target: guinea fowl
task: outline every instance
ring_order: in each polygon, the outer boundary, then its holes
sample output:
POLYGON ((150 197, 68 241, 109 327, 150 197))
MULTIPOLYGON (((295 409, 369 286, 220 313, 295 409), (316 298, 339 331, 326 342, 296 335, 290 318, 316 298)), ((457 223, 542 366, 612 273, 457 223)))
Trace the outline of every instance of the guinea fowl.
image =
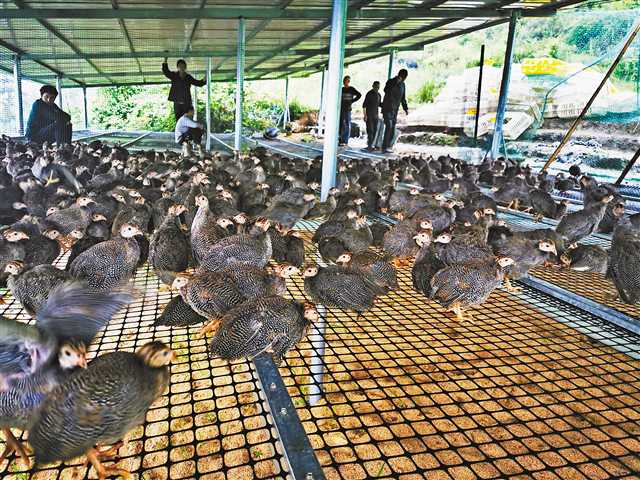
POLYGON ((120 238, 114 239, 99 243, 90 248, 74 259, 69 271, 74 277, 85 280, 91 288, 101 290, 108 290, 128 281, 134 272, 140 256, 140 249, 133 236, 143 234, 137 226, 126 224, 120 229, 120 238))
POLYGON ((560 262, 562 266, 580 272, 590 272, 603 274, 607 273, 609 258, 609 253, 601 247, 596 245, 577 244, 575 248, 567 249, 560 257, 560 262))
POLYGON ((354 227, 358 217, 357 211, 353 209, 349 209, 346 213, 346 220, 328 220, 318 226, 312 238, 313 243, 318 243, 324 239, 338 236, 348 228, 352 228, 354 227))
POLYGON ((527 276, 530 269, 540 266, 550 261, 551 254, 557 257, 557 250, 555 244, 549 240, 529 240, 518 236, 514 236, 492 245, 495 255, 499 257, 508 257, 513 259, 515 263, 511 266, 504 269, 504 276, 505 286, 508 291, 513 293, 521 291, 522 287, 513 287, 509 280, 516 280, 527 276))
POLYGON ((373 244, 373 235, 368 225, 366 217, 358 217, 353 226, 345 228, 342 232, 335 236, 347 249, 349 251, 353 253, 359 253, 367 250, 373 244))
POLYGON ((219 271, 231 266, 241 264, 245 264, 260 267, 265 267, 269 261, 272 255, 272 250, 271 239, 267 232, 270 226, 269 220, 262 218, 256 221, 255 227, 261 232, 255 235, 241 233, 224 238, 219 241, 210 248, 206 256, 200 263, 201 267, 211 271, 219 271))
POLYGON ((442 203, 442 205, 435 205, 422 208, 418 210, 413 214, 412 219, 415 221, 422 221, 427 220, 431 222, 434 234, 439 234, 451 226, 456 219, 457 212, 454 208, 458 202, 454 200, 449 200, 442 203))
POLYGON ((173 205, 169 209, 163 223, 155 230, 150 241, 149 248, 149 262, 162 282, 170 285, 178 272, 184 272, 189 266, 190 247, 187 239, 178 222, 177 216, 186 211, 186 207, 182 205, 173 205))
POLYGON ((500 286, 504 277, 503 269, 514 264, 514 259, 507 257, 488 257, 445 267, 438 271, 431 280, 431 298, 450 311, 455 312, 457 321, 473 320, 471 315, 463 310, 469 307, 480 305, 486 301, 495 288, 500 286))
POLYGON ((640 227, 636 226, 629 221, 616 226, 613 236, 611 254, 609 265, 609 273, 614 283, 621 300, 632 305, 640 302, 640 227))
POLYGON ((411 219, 403 220, 403 215, 400 215, 400 222, 395 225, 384 235, 383 242, 383 248, 384 252, 394 257, 394 265, 397 267, 409 266, 410 262, 409 258, 417 255, 418 247, 415 241, 417 235, 422 237, 424 241, 430 241, 432 234, 432 226, 430 221, 426 220, 419 223, 411 219))
MULTIPOLYGON (((148 409, 168 387, 170 376, 168 365, 177 357, 163 342, 155 341, 142 346, 136 353, 120 351, 104 354, 93 360, 86 369, 75 372, 50 395, 44 400, 38 420, 30 431, 29 439, 34 451, 37 466, 59 461, 66 461, 85 454, 88 462, 92 464, 99 478, 103 479, 111 475, 121 475, 129 479, 130 473, 117 467, 105 467, 100 460, 107 454, 98 450, 95 445, 112 445, 120 442, 129 431, 143 423, 148 409)), ((117 446, 110 450, 117 451, 117 446)))
POLYGON ((279 263, 286 263, 294 266, 300 268, 304 265, 305 258, 304 241, 297 230, 288 230, 284 227, 276 225, 268 230, 271 237, 272 247, 272 256, 273 260, 279 263))
POLYGON ((612 196, 608 195, 590 206, 583 208, 582 210, 570 213, 564 216, 556 228, 556 232, 563 236, 567 244, 572 244, 594 233, 604 216, 608 203, 612 200, 612 196))
POLYGON ((315 219, 331 215, 337 206, 336 196, 340 193, 337 188, 333 188, 329 190, 327 198, 325 202, 316 202, 312 209, 308 212, 305 218, 311 219, 315 219))
POLYGON ((21 304, 30 316, 34 316, 42 308, 50 294, 55 288, 72 279, 72 277, 66 272, 48 264, 38 265, 27 270, 21 261, 13 261, 6 264, 5 271, 9 276, 7 284, 13 295, 21 304))
POLYGON ((303 273, 305 279, 304 284, 306 293, 312 298, 313 302, 329 307, 336 307, 349 310, 354 310, 360 314, 372 308, 377 295, 385 294, 385 290, 377 285, 356 269, 338 266, 319 267, 312 265, 306 267, 303 273))
POLYGON ((84 232, 91 222, 92 211, 89 205, 96 203, 91 197, 83 196, 77 199, 75 205, 55 212, 50 214, 45 217, 45 222, 48 227, 58 230, 64 236, 68 237, 74 231, 85 233, 84 232))
POLYGON ((195 201, 198 209, 191 226, 191 244, 194 261, 199 264, 208 253, 212 246, 222 239, 230 235, 228 228, 234 224, 230 219, 222 218, 217 219, 209 209, 209 202, 207 196, 201 195, 196 197, 195 201))
POLYGON ((86 367, 86 348, 100 329, 104 327, 115 313, 132 300, 128 291, 120 290, 105 293, 88 291, 85 285, 76 282, 65 284, 53 290, 36 316, 36 325, 29 325, 0 317, 0 425, 5 435, 6 449, 0 458, 0 462, 14 450, 29 464, 28 456, 20 443, 11 432, 11 428, 29 430, 38 418, 39 409, 45 397, 53 391, 75 368, 86 367))
POLYGON ((446 267, 445 263, 440 260, 437 253, 437 246, 449 243, 452 237, 448 234, 441 234, 434 239, 433 243, 423 241, 420 237, 415 240, 420 249, 416 256, 414 264, 412 268, 412 281, 414 289, 424 294, 427 298, 431 298, 432 294, 431 280, 439 270, 446 267))
POLYGON ((207 318, 200 315, 193 310, 184 300, 179 294, 171 300, 164 308, 161 315, 155 319, 153 326, 185 327, 206 322, 207 318))
POLYGON ((280 364, 286 353, 303 339, 312 323, 318 319, 318 313, 313 304, 304 304, 277 296, 268 296, 247 302, 227 312, 221 319, 219 329, 211 341, 209 348, 210 356, 231 360, 246 358, 252 359, 263 353, 270 353, 276 365, 280 364))
POLYGON ((621 222, 625 214, 626 200, 618 194, 616 192, 612 201, 608 203, 604 216, 598 226, 598 233, 612 233, 617 225, 621 222))
POLYGON ((389 291, 396 290, 398 286, 396 270, 390 262, 391 258, 387 256, 382 256, 371 250, 367 250, 357 253, 345 253, 341 255, 336 259, 336 263, 349 267, 369 277, 368 278, 382 289, 389 291))
POLYGON ((4 271, 7 264, 12 261, 17 260, 24 261, 26 254, 24 240, 28 240, 29 236, 24 232, 10 228, 8 228, 3 231, 0 237, 0 287, 5 286, 6 284, 7 275, 4 271))
POLYGON ((556 203, 551 194, 541 189, 532 189, 529 193, 529 197, 533 211, 535 212, 535 221, 539 222, 545 217, 558 220, 562 218, 566 213, 569 204, 568 200, 561 200, 560 202, 556 203))

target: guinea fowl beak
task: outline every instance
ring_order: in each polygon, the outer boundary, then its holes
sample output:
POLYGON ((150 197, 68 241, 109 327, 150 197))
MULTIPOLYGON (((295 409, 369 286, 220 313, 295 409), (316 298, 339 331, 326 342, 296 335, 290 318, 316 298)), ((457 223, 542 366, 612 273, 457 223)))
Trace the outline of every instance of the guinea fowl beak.
POLYGON ((79 361, 78 366, 81 368, 86 369, 88 363, 86 357, 83 355, 79 361))

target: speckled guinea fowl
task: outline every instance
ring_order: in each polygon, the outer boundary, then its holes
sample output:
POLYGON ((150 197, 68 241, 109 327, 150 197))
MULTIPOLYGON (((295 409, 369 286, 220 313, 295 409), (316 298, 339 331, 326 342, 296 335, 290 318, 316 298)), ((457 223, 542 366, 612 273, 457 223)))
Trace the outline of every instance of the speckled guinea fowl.
POLYGON ((438 256, 438 247, 449 242, 451 238, 449 234, 441 234, 434 239, 433 243, 425 242, 419 238, 415 240, 419 248, 412 269, 412 282, 414 289, 423 294, 428 298, 431 298, 432 292, 431 280, 439 270, 447 266, 438 256))
POLYGON ((604 249, 597 245, 592 245, 580 244, 573 248, 569 249, 560 256, 561 265, 576 271, 583 272, 591 272, 595 273, 606 274, 609 260, 609 253, 604 249))
POLYGON ((384 236, 383 241, 383 250, 388 254, 397 257, 393 262, 398 266, 403 266, 408 265, 407 258, 417 255, 418 247, 415 242, 415 238, 418 234, 426 238, 427 236, 430 242, 432 231, 430 221, 422 221, 418 224, 415 220, 402 220, 391 228, 384 236))
POLYGON ((231 266, 241 264, 245 264, 260 267, 265 267, 269 261, 272 255, 272 250, 271 239, 267 232, 270 226, 270 222, 265 219, 259 219, 254 226, 262 232, 255 235, 246 234, 242 233, 226 237, 220 240, 210 248, 205 258, 202 259, 200 263, 201 267, 211 271, 219 271, 231 266))
POLYGON ((183 272, 188 268, 190 255, 190 246, 188 241, 178 222, 177 216, 186 211, 186 207, 179 205, 175 205, 170 207, 163 222, 154 232, 149 243, 149 262, 162 282, 170 285, 178 272, 183 272))
POLYGON ((304 282, 305 290, 314 302, 329 307, 335 307, 358 312, 365 312, 373 307, 376 296, 386 292, 360 272, 352 268, 337 266, 320 267, 313 265, 305 267, 304 274, 304 282))
POLYGON ((533 210, 536 215, 535 220, 539 221, 544 217, 555 219, 560 219, 566 214, 569 202, 566 200, 561 200, 557 204, 549 192, 541 189, 532 189, 529 193, 529 197, 533 210))
POLYGON ((30 269, 26 270, 24 264, 19 261, 14 261, 8 263, 4 271, 10 275, 7 281, 7 284, 13 295, 21 304, 29 315, 33 316, 42 308, 50 294, 55 288, 72 279, 70 274, 51 265, 38 265, 30 269))
POLYGON ((135 353, 120 351, 104 354, 92 361, 86 369, 75 372, 48 397, 43 404, 38 420, 30 431, 29 439, 34 451, 37 465, 44 465, 58 461, 65 461, 85 454, 101 479, 114 475, 130 476, 128 472, 115 467, 106 467, 101 464, 99 451, 94 447, 98 444, 111 445, 120 441, 131 430, 144 422, 147 411, 154 401, 158 399, 168 387, 170 375, 168 366, 175 357, 175 353, 160 341, 147 343, 135 353))
POLYGON ((46 229, 41 233, 30 237, 25 244, 25 256, 23 260, 26 268, 30 268, 38 265, 49 264, 53 263, 61 253, 61 247, 58 241, 60 237, 60 232, 54 229, 46 229))
POLYGON ((366 218, 362 216, 358 218, 352 227, 347 228, 335 237, 340 240, 347 249, 349 251, 353 253, 358 253, 366 251, 373 244, 373 235, 368 225, 366 218))
POLYGON ((356 270, 365 275, 373 282, 386 292, 398 289, 396 269, 390 262, 392 258, 386 255, 380 255, 372 250, 366 250, 359 253, 344 253, 337 258, 336 263, 341 264, 356 270))
POLYGON ((206 196, 201 195, 196 197, 195 201, 198 209, 191 225, 191 244, 194 260, 197 264, 207 255, 211 247, 220 240, 230 235, 232 233, 227 229, 234 224, 229 218, 216 218, 209 208, 209 201, 206 196))
POLYGON ((635 304, 640 302, 640 227, 636 227, 629 220, 616 227, 613 237, 609 267, 609 273, 615 285, 621 300, 629 304, 635 304))
POLYGON ((23 261, 26 255, 24 239, 26 241, 29 237, 26 233, 8 228, 1 232, 3 233, 0 236, 0 287, 5 287, 8 274, 4 272, 5 267, 10 261, 17 260, 23 261))
POLYGON ((107 290, 127 281, 134 273, 140 254, 139 245, 133 237, 142 233, 139 228, 125 223, 120 230, 120 238, 102 242, 90 248, 77 257, 73 262, 69 270, 74 277, 84 280, 92 289, 107 290))
POLYGON ((38 409, 45 398, 74 368, 86 366, 86 348, 100 329, 104 327, 115 313, 132 300, 130 294, 125 289, 108 292, 89 292, 84 284, 76 282, 63 285, 52 291, 47 301, 38 314, 36 325, 29 325, 0 317, 0 426, 5 434, 6 449, 1 458, 15 450, 28 463, 26 452, 12 434, 9 428, 30 429, 37 418, 38 409))
POLYGON ((599 200, 579 211, 570 213, 564 216, 556 228, 556 232, 563 236, 568 244, 576 242, 594 233, 604 216, 608 203, 612 200, 613 196, 607 196, 599 200))
POLYGON ((521 288, 512 286, 509 280, 516 280, 528 276, 529 270, 555 259, 557 255, 557 250, 554 243, 548 240, 530 240, 515 236, 498 242, 492 245, 493 251, 497 257, 509 257, 513 259, 515 263, 508 267, 504 268, 504 275, 505 285, 508 291, 513 292, 521 291, 521 288))
POLYGON ((513 264, 513 259, 506 257, 501 258, 495 257, 489 257, 445 267, 438 271, 431 280, 431 298, 450 311, 454 312, 458 321, 470 320, 472 316, 462 310, 466 308, 484 303, 495 288, 500 286, 504 277, 503 269, 513 264))
POLYGON ((156 318, 153 325, 158 326, 183 327, 194 325, 206 322, 208 319, 195 312, 184 300, 179 294, 171 300, 164 308, 161 315, 156 318))
POLYGON ((313 243, 318 243, 324 239, 338 236, 348 228, 353 228, 358 218, 358 214, 356 210, 349 210, 346 214, 346 220, 329 220, 319 225, 312 237, 313 243))
POLYGON ((271 354, 275 363, 279 364, 287 352, 303 339, 311 324, 318 319, 318 314, 313 304, 304 304, 277 296, 269 296, 247 302, 229 311, 222 317, 219 329, 210 342, 209 351, 211 356, 231 360, 247 357, 253 358, 265 352, 271 354))
POLYGON ((96 203, 93 199, 86 196, 78 198, 76 202, 73 206, 57 211, 46 216, 44 220, 45 224, 49 227, 58 230, 64 236, 69 236, 73 231, 84 232, 91 222, 92 211, 89 205, 96 203))
POLYGON ((286 263, 300 268, 304 265, 305 257, 304 240, 300 237, 300 233, 295 230, 288 230, 283 227, 276 229, 272 227, 268 230, 271 237, 272 247, 272 256, 273 260, 279 263, 286 263))

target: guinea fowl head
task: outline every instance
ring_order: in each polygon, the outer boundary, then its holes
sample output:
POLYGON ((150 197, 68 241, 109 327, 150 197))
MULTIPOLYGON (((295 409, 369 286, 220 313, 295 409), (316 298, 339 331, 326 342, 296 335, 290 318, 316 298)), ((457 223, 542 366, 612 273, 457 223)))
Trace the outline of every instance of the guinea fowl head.
POLYGON ((349 252, 344 252, 346 253, 342 253, 336 260, 336 264, 348 264, 351 260, 353 255, 349 252))
POLYGON ((433 225, 431 221, 427 219, 428 220, 422 220, 419 225, 420 229, 425 230, 431 230, 433 229, 433 225))
POLYGON ((111 195, 117 202, 121 203, 126 204, 126 198, 120 193, 115 192, 111 195))
POLYGON ((69 370, 77 368, 87 368, 87 361, 86 356, 87 352, 85 343, 68 340, 61 344, 58 355, 58 360, 60 367, 64 370, 69 370))
POLYGON ((197 197, 196 195, 195 202, 196 206, 201 207, 206 207, 209 205, 209 201, 207 197, 204 195, 198 195, 197 197))
POLYGON ((243 213, 240 213, 233 217, 233 222, 239 225, 245 225, 248 219, 247 215, 243 213))
POLYGON ((306 278, 314 277, 317 275, 319 270, 317 266, 313 265, 308 265, 303 272, 303 276, 306 278))
POLYGON ((221 227, 225 229, 226 229, 230 226, 233 225, 233 221, 227 218, 220 218, 216 220, 216 224, 221 227))
POLYGON ((440 233, 434 240, 435 243, 438 243, 447 244, 451 242, 452 238, 451 234, 447 233, 440 233))
POLYGON ((261 229, 266 232, 270 228, 271 224, 270 220, 266 218, 263 217, 256 219, 255 226, 261 229))
POLYGON ((59 211, 59 208, 57 207, 49 207, 46 212, 46 216, 52 215, 53 214, 59 211))
POLYGON ((497 257, 497 261, 498 265, 502 268, 505 268, 515 263, 514 259, 510 257, 497 257))
POLYGON ((144 205, 146 201, 144 197, 140 196, 136 198, 134 202, 137 205, 144 205))
POLYGON ((566 268, 570 267, 570 266, 572 262, 571 258, 567 253, 563 253, 560 257, 560 262, 562 266, 566 268))
POLYGON ((51 228, 52 229, 47 229, 42 232, 43 236, 44 236, 52 240, 55 240, 60 237, 60 233, 58 230, 51 228))
POLYGON ((102 214, 98 213, 94 213, 92 216, 92 221, 94 222, 107 221, 107 218, 102 214))
POLYGON ((7 263, 5 266, 4 272, 9 274, 10 275, 18 275, 24 270, 24 266, 23 262, 16 260, 7 263))
POLYGON ((495 210, 492 208, 488 207, 483 209, 483 215, 486 216, 495 216, 496 214, 495 210))
POLYGON ((349 219, 354 219, 358 217, 358 212, 355 210, 354 210, 351 209, 346 212, 346 217, 349 219))
POLYGON ((177 275, 174 279, 171 285, 171 289, 180 291, 181 290, 189 283, 189 276, 183 274, 181 275, 177 275))
POLYGON ((71 231, 69 235, 73 238, 79 240, 83 238, 84 237, 84 233, 81 230, 75 229, 71 231))
POLYGON ((607 204, 611 202, 614 198, 614 196, 612 195, 608 195, 604 197, 603 197, 601 201, 603 204, 607 204))
POLYGON ((278 265, 274 268, 274 272, 276 276, 285 279, 290 278, 295 275, 300 275, 300 271, 296 266, 285 264, 281 264, 283 265, 278 265))
POLYGON ((543 252, 552 253, 557 256, 557 250, 554 242, 553 241, 545 240, 541 240, 538 244, 538 248, 543 252))
POLYGON ((308 203, 314 201, 315 199, 315 195, 312 193, 307 193, 303 195, 303 200, 308 203))
POLYGON ((618 202, 613 208, 612 212, 614 216, 615 217, 619 218, 623 216, 624 216, 625 210, 625 204, 621 202, 618 202))
POLYGON ((418 246, 420 247, 427 246, 431 243, 431 236, 429 232, 425 231, 421 231, 416 235, 413 238, 418 246))
POLYGON ((186 212, 187 209, 185 205, 180 204, 176 204, 169 207, 168 213, 174 216, 176 216, 180 215, 185 212, 186 212))
POLYGON ((142 231, 138 226, 126 223, 121 227, 120 231, 120 235, 125 239, 132 238, 135 236, 139 235, 143 235, 142 231))
POLYGON ((153 341, 142 346, 136 353, 137 356, 141 358, 146 365, 153 368, 161 368, 170 365, 176 358, 176 353, 164 343, 159 341, 153 341))
POLYGON ((366 201, 362 198, 356 198, 353 203, 358 206, 363 205, 365 202, 366 201))
POLYGON ((414 187, 410 189, 409 194, 413 196, 416 196, 420 194, 420 190, 418 188, 414 187))
POLYGON ((29 235, 24 232, 18 230, 8 229, 3 232, 3 234, 4 238, 9 242, 17 242, 22 240, 26 240, 30 238, 29 235))
POLYGON ((317 310, 315 305, 307 302, 303 305, 304 311, 304 318, 309 321, 313 323, 319 320, 319 314, 317 310))
POLYGON ((89 197, 85 196, 78 197, 77 204, 82 207, 86 207, 90 205, 95 203, 95 201, 89 197))
POLYGON ((330 189, 328 193, 329 195, 334 196, 338 195, 340 192, 340 190, 338 188, 334 187, 330 189))

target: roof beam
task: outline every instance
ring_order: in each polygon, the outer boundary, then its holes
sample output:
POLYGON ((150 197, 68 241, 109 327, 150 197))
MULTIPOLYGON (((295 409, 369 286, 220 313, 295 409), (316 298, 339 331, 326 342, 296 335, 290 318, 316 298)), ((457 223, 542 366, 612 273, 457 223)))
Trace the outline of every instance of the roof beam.
MULTIPOLYGON (((125 24, 123 19, 118 19, 119 26, 128 43, 131 54, 133 55, 135 54, 135 50, 127 28, 125 24)), ((140 62, 138 58, 134 56, 134 58, 138 67, 139 72, 142 77, 143 81, 145 80, 140 62)), ((119 6, 117 0, 111 0, 113 10, 118 10, 119 6)))
MULTIPOLYGON (((109 75, 113 78, 118 78, 136 76, 140 75, 140 73, 136 71, 128 71, 124 72, 116 72, 109 75)), ((252 70, 251 74, 260 73, 264 74, 275 73, 279 73, 270 68, 259 68, 252 70)), ((213 70, 213 74, 223 75, 228 74, 235 75, 236 71, 235 69, 213 70)), ((56 78, 56 75, 50 74, 46 75, 37 75, 31 77, 40 80, 47 80, 56 78)), ((141 74, 149 77, 157 76, 162 76, 161 72, 155 71, 146 71, 141 74)), ((84 74, 83 77, 87 79, 104 77, 104 75, 97 73, 84 74)), ((198 69, 200 70, 190 70, 189 73, 193 75, 202 75, 206 74, 206 70, 198 69)))
MULTIPOLYGON (((189 20, 212 19, 235 19, 241 17, 249 19, 278 19, 301 20, 317 19, 328 20, 331 15, 331 9, 323 8, 285 8, 275 7, 249 8, 245 7, 197 8, 139 8, 113 9, 91 8, 86 9, 56 8, 26 8, 0 10, 0 17, 6 18, 55 19, 185 19, 189 20)), ((425 8, 420 7, 404 8, 372 8, 350 7, 348 14, 349 20, 381 20, 415 18, 427 18, 502 17, 510 15, 509 9, 499 10, 488 8, 425 8)), ((537 9, 524 9, 523 16, 538 16, 545 13, 535 13, 537 9)))
MULTIPOLYGON (((69 48, 77 54, 83 53, 70 41, 52 25, 46 21, 41 19, 37 19, 38 23, 61 41, 66 44, 69 48)), ((108 80, 112 82, 112 79, 99 69, 94 63, 89 60, 85 60, 91 67, 108 80)), ((23 0, 14 0, 15 5, 18 7, 17 10, 10 10, 13 11, 18 11, 29 10, 23 0)), ((60 76, 63 77, 65 72, 60 72, 60 76)))
MULTIPOLYGON (((199 25, 200 19, 196 18, 193 22, 191 30, 184 49, 184 53, 188 53, 190 51, 193 39, 195 36, 196 31, 199 25)), ((199 8, 201 10, 205 8, 207 0, 201 0, 199 8)))
MULTIPOLYGON (((271 19, 264 19, 247 35, 246 40, 246 45, 261 32, 271 23, 271 19)), ((286 9, 294 0, 282 0, 278 8, 282 10, 286 9)))

